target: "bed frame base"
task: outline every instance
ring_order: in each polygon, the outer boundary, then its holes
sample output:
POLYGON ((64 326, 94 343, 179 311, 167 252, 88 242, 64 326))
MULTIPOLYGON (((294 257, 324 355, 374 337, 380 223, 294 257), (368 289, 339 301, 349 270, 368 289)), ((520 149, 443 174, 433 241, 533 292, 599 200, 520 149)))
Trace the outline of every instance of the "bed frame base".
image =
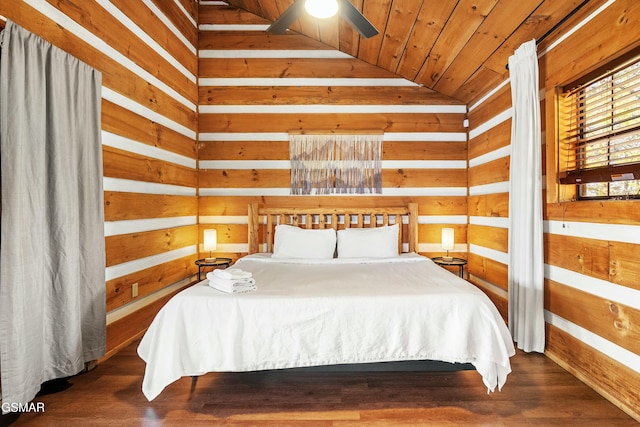
POLYGON ((318 366, 295 368, 286 369, 292 371, 321 372, 452 372, 466 370, 475 370, 475 367, 470 363, 453 363, 431 360, 420 360, 418 361, 401 361, 349 364, 345 364, 318 366))

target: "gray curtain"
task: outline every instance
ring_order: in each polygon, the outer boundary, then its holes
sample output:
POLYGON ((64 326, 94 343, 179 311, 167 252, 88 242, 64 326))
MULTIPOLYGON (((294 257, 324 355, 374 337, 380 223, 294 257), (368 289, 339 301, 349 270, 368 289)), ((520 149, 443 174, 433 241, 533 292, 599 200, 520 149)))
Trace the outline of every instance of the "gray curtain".
POLYGON ((97 359, 106 353, 105 276, 102 152, 100 134, 101 96, 101 74, 35 35, 8 21, 1 40, 0 75, 0 161, 2 202, 0 245, 0 359, 3 403, 28 402, 34 398, 43 382, 76 374, 82 370, 86 361, 97 359))

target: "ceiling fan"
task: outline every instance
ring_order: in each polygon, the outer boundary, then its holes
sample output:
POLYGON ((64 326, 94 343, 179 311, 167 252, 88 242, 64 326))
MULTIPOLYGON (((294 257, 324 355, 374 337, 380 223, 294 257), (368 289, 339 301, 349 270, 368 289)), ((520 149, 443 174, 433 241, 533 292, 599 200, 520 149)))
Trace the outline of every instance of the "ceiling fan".
MULTIPOLYGON (((335 0, 337 6, 337 13, 359 32, 358 33, 365 38, 369 38, 378 34, 378 30, 370 23, 364 15, 347 0, 335 0)), ((283 12, 279 18, 268 27, 267 32, 274 34, 283 34, 290 25, 298 18, 305 8, 305 4, 310 0, 295 0, 293 4, 283 12)))

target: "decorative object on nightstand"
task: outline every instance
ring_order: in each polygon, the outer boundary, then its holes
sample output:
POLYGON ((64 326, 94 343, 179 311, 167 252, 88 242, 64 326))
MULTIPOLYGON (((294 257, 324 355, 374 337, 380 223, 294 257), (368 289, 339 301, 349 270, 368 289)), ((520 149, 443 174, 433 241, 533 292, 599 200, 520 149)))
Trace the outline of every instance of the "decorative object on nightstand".
POLYGON ((212 256, 213 251, 217 249, 217 229, 204 229, 203 250, 205 252, 209 251, 209 257, 207 258, 200 259, 195 262, 198 267, 198 282, 202 280, 202 270, 207 267, 216 268, 225 268, 229 267, 232 261, 230 258, 217 258, 212 256))
POLYGON ((446 250, 447 252, 445 257, 440 257, 445 261, 450 261, 454 259, 449 256, 449 250, 453 250, 455 248, 454 237, 454 228, 442 228, 441 243, 442 249, 446 250))
POLYGON ((209 258, 205 258, 205 261, 211 261, 216 259, 212 257, 212 252, 216 250, 217 246, 217 229, 208 229, 204 231, 204 236, 203 249, 206 253, 208 250, 210 255, 209 258))
POLYGON ((202 280, 201 276, 203 269, 207 267, 220 268, 228 268, 232 261, 230 258, 206 258, 204 259, 200 259, 195 262, 198 267, 198 283, 202 280))
POLYGON ((464 267, 467 263, 466 259, 451 257, 447 259, 444 257, 435 257, 431 258, 437 265, 442 266, 459 266, 459 276, 464 279, 464 267))

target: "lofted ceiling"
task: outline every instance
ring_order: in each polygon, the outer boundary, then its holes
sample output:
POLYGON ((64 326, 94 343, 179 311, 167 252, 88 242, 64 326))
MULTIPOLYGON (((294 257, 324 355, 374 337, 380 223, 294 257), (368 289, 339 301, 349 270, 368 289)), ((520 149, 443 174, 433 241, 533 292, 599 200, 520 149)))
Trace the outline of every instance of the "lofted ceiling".
MULTIPOLYGON (((581 8, 593 9, 603 2, 596 0, 350 0, 381 33, 368 39, 362 38, 348 23, 337 17, 321 20, 312 18, 305 14, 292 25, 290 29, 412 81, 469 104, 508 77, 506 66, 509 57, 521 43, 534 39, 540 41, 581 8)), ((227 0, 228 4, 250 12, 272 23, 292 4, 294 0, 227 0)))

